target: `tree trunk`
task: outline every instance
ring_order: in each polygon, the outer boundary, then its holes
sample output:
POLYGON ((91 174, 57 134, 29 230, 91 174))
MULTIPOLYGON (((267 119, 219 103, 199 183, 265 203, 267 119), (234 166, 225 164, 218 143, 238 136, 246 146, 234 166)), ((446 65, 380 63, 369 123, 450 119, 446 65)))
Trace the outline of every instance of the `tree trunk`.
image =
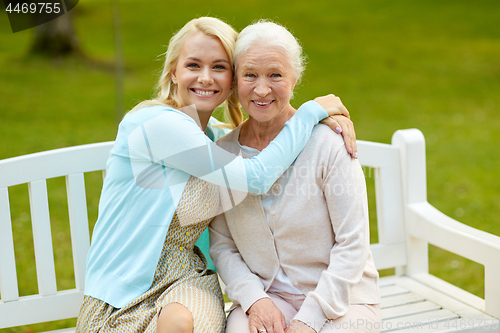
POLYGON ((54 58, 71 55, 83 56, 83 54, 73 28, 73 10, 53 20, 35 27, 34 39, 30 53, 48 56, 54 58))

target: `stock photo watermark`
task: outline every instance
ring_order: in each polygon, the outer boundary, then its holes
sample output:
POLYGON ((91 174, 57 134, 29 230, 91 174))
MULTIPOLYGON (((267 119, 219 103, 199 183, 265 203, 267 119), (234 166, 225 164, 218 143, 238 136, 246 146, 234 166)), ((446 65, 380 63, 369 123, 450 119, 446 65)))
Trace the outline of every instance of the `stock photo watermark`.
POLYGON ((53 20, 67 13, 71 10, 78 4, 79 0, 3 0, 4 8, 3 8, 8 17, 13 34, 14 33, 29 29, 53 20))
MULTIPOLYGON (((413 322, 409 321, 404 321, 392 320, 376 322, 360 318, 355 320, 353 319, 342 321, 330 321, 326 322, 323 328, 335 329, 340 330, 395 330, 406 329, 413 330, 417 332, 420 330, 439 329, 438 328, 450 330, 463 329, 473 329, 478 332, 482 330, 496 329, 500 328, 500 322, 495 319, 479 319, 465 318, 438 320, 438 319, 422 321, 417 321, 413 322)), ((294 329, 318 326, 313 323, 291 322, 290 328, 294 329)))

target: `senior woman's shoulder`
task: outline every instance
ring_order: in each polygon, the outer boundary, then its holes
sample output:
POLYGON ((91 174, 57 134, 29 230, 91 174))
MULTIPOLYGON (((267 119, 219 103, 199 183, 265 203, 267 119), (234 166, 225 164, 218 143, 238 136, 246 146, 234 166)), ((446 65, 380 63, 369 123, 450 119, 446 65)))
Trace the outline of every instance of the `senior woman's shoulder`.
POLYGON ((334 147, 339 148, 345 145, 342 135, 335 133, 329 126, 322 124, 317 124, 314 128, 310 139, 308 143, 326 145, 325 147, 335 148, 334 147))
POLYGON ((299 156, 300 161, 316 161, 319 163, 329 166, 334 165, 337 158, 341 158, 343 160, 349 155, 345 147, 344 141, 342 136, 334 132, 328 125, 318 124, 313 129, 311 137, 299 156))

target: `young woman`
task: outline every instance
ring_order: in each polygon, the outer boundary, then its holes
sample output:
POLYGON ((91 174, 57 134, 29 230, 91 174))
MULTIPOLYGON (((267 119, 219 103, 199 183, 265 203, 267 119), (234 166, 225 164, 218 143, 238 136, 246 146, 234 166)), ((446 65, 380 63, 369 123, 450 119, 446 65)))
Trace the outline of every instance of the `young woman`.
POLYGON ((206 17, 190 21, 170 40, 163 72, 159 84, 160 91, 156 100, 142 102, 126 115, 120 124, 114 147, 111 151, 99 206, 99 218, 93 231, 92 242, 87 261, 85 297, 77 323, 77 332, 222 332, 225 322, 222 297, 216 273, 207 269, 205 257, 194 244, 216 214, 219 206, 218 184, 242 191, 265 193, 279 176, 275 170, 286 170, 306 144, 315 124, 329 115, 348 114, 344 107, 331 96, 322 97, 304 104, 287 124, 286 129, 258 156, 248 161, 231 154, 212 143, 225 132, 216 126, 211 114, 222 102, 225 106, 232 126, 238 125, 242 120, 233 79, 233 51, 237 33, 228 25, 218 19, 206 17))

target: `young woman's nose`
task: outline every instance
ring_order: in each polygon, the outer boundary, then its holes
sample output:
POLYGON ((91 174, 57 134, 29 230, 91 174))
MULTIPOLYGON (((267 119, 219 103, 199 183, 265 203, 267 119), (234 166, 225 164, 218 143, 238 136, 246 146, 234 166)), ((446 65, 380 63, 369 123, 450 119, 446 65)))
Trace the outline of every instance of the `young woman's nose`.
POLYGON ((198 78, 198 82, 204 84, 209 84, 213 83, 213 78, 210 71, 210 68, 203 68, 198 78))

